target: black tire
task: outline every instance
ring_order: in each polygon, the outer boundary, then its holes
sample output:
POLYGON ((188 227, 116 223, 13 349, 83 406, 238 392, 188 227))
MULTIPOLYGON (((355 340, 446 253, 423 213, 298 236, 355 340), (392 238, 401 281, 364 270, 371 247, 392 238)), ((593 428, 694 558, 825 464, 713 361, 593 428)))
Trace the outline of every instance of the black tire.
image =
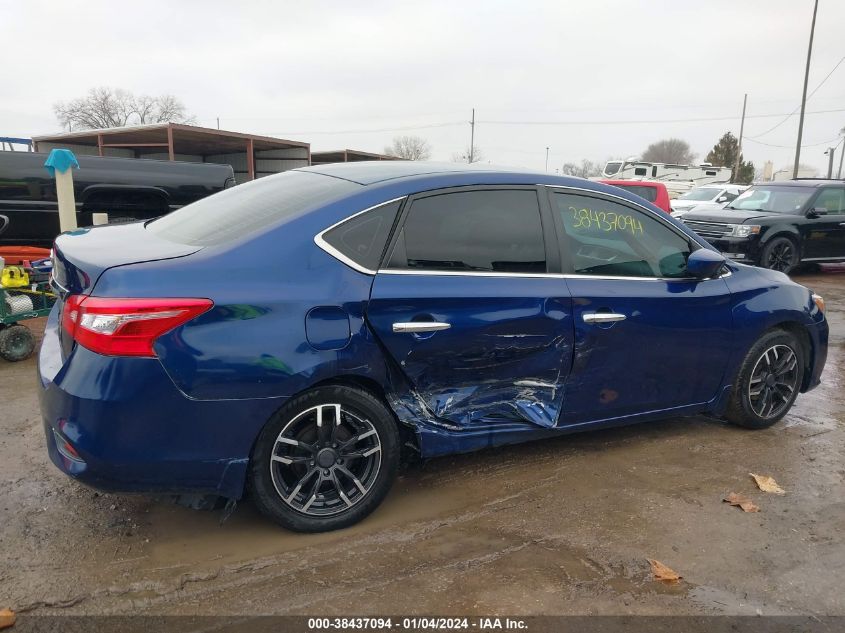
POLYGON ((35 340, 31 331, 26 327, 19 324, 15 324, 0 330, 0 357, 10 362, 15 362, 24 360, 28 358, 33 354, 35 347, 35 340))
POLYGON ((763 335, 750 349, 741 366, 725 416, 729 422, 749 429, 760 429, 769 427, 786 415, 797 397, 804 374, 804 350, 794 335, 782 330, 773 330, 763 335), (768 407, 765 401, 765 393, 770 393, 768 407))
POLYGON ((765 245, 762 251, 759 266, 788 274, 793 271, 800 262, 800 256, 799 247, 793 239, 785 236, 780 236, 772 239, 765 245))
POLYGON ((321 532, 344 528, 360 521, 377 508, 390 490, 398 469, 400 453, 400 440, 397 424, 392 413, 381 400, 365 390, 347 386, 326 386, 304 393, 288 403, 269 420, 258 437, 250 463, 248 483, 252 498, 260 511, 284 527, 299 532, 321 532))

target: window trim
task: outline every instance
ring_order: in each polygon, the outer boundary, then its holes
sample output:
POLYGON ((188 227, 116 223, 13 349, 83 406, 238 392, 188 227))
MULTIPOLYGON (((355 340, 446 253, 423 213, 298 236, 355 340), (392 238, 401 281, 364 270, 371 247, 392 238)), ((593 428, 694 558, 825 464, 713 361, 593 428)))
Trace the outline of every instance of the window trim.
MULTIPOLYGON (((376 275, 378 271, 369 269, 359 264, 341 252, 326 241, 323 236, 328 232, 349 221, 363 214, 393 203, 400 202, 400 208, 397 213, 397 218, 401 215, 403 210, 401 203, 409 196, 405 195, 381 202, 375 205, 368 207, 349 216, 324 229, 314 236, 314 241, 317 246, 336 259, 358 272, 372 276, 376 275)), ((388 236, 387 247, 392 243, 392 237, 393 227, 391 227, 391 232, 388 236)))
POLYGON ((546 273, 518 273, 487 271, 455 271, 432 269, 413 269, 380 267, 377 274, 404 274, 458 276, 466 275, 496 277, 552 277, 560 270, 559 249, 554 231, 554 220, 547 195, 543 195, 544 184, 491 184, 475 185, 451 186, 417 192, 408 196, 407 200, 400 210, 398 221, 388 243, 383 261, 384 265, 387 266, 393 254, 398 238, 402 231, 415 201, 431 197, 456 193, 491 191, 533 191, 537 197, 537 206, 541 223, 541 229, 546 265, 546 273))
POLYGON ((373 276, 377 274, 445 276, 511 278, 589 279, 607 281, 687 282, 694 281, 702 283, 732 276, 731 268, 726 264, 726 272, 718 277, 703 280, 693 277, 650 277, 585 275, 569 272, 523 273, 477 271, 455 271, 384 268, 380 266, 378 270, 366 269, 344 255, 325 241, 322 235, 359 215, 391 203, 402 201, 395 223, 387 243, 386 253, 392 253, 396 237, 404 224, 409 206, 408 202, 418 197, 470 190, 515 189, 537 190, 543 228, 548 268, 554 267, 561 271, 562 260, 557 224, 551 205, 551 196, 555 190, 571 191, 594 197, 610 199, 646 212, 680 236, 690 240, 700 248, 706 247, 702 242, 682 231, 645 206, 616 195, 573 186, 542 183, 534 185, 489 185, 453 186, 408 194, 384 201, 354 213, 324 229, 314 236, 314 243, 328 254, 358 272, 373 276), (541 195, 541 191, 546 191, 546 196, 541 195))

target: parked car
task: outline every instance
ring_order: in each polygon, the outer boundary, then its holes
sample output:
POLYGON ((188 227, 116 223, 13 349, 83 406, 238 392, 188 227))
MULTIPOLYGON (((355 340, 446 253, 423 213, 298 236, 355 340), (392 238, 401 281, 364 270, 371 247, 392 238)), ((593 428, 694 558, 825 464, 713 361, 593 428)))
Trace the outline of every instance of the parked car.
POLYGON ((731 259, 788 273, 802 263, 815 263, 845 261, 845 181, 801 179, 792 181, 754 185, 721 210, 694 210, 684 215, 683 222, 731 259))
POLYGON ((39 359, 40 401, 50 458, 64 473, 104 489, 212 494, 237 499, 248 489, 258 509, 282 525, 302 532, 348 527, 380 504, 396 475, 402 447, 410 446, 427 458, 595 428, 700 413, 719 415, 747 428, 767 428, 786 414, 798 394, 819 385, 829 335, 822 298, 781 274, 728 261, 701 238, 643 199, 614 187, 579 179, 408 161, 334 164, 298 169, 247 183, 202 200, 152 222, 99 227, 61 235, 55 242, 53 284, 60 298, 49 318, 39 359))
MULTIPOLYGON (((92 156, 77 156, 80 168, 73 173, 78 227, 92 225, 92 212, 108 212, 110 223, 152 219, 235 184, 233 169, 230 165, 92 156)), ((0 213, 9 217, 9 227, 0 240, 0 245, 25 245, 49 248, 59 231, 55 182, 44 166, 48 153, 0 151, 0 213)))
POLYGON ((671 213, 670 198, 669 193, 665 184, 660 182, 631 180, 606 180, 604 179, 599 181, 622 189, 634 194, 648 201, 667 213, 671 213))
POLYGON ((681 218, 687 212, 693 210, 711 210, 720 209, 735 199, 749 187, 743 185, 725 184, 701 185, 671 201, 672 217, 681 218))

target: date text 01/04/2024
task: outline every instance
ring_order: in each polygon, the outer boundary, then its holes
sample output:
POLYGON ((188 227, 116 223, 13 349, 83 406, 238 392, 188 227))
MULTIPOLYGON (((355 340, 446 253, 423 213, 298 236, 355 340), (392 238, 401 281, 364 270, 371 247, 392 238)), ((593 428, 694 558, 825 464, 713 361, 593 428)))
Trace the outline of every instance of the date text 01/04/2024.
POLYGON ((335 630, 389 630, 394 629, 410 631, 437 630, 472 630, 485 631, 508 630, 523 630, 528 627, 523 619, 493 617, 461 618, 429 617, 406 617, 402 619, 370 617, 353 617, 349 618, 308 618, 308 631, 335 630))

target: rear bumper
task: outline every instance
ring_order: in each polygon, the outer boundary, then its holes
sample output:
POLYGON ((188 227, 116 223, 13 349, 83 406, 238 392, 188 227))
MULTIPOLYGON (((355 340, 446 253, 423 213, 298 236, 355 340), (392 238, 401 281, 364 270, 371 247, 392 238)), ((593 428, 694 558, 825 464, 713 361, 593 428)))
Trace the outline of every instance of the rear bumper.
POLYGON ((112 491, 216 494, 232 498, 242 497, 252 445, 264 423, 282 403, 283 399, 243 400, 191 400, 176 388, 157 359, 105 357, 78 346, 64 360, 60 348, 56 310, 49 317, 39 357, 40 404, 49 455, 54 464, 69 476, 94 487, 112 491))

